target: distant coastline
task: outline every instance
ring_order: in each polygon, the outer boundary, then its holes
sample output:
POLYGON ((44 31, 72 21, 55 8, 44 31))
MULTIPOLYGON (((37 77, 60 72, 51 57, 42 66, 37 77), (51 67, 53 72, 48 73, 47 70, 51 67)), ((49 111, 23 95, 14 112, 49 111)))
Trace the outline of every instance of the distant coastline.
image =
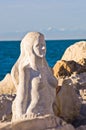
MULTIPOLYGON (((65 39, 65 38, 61 39, 45 39, 45 41, 62 41, 67 40, 65 41, 70 40, 70 41, 72 40, 76 41, 74 40, 79 41, 84 41, 82 40, 86 41, 86 39, 82 39, 74 38, 76 39, 72 38, 74 39, 69 38, 65 39)), ((21 42, 21 39, 15 40, 17 39, 11 39, 13 40, 7 39, 2 39, 4 40, 0 40, 0 42, 9 41, 13 42, 12 41, 14 42, 15 41, 21 42)))

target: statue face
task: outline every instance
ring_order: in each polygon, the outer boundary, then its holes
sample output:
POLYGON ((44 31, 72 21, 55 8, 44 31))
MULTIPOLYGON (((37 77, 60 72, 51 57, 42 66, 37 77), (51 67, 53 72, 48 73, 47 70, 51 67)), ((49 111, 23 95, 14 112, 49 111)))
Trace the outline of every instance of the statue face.
POLYGON ((35 53, 38 57, 43 58, 46 54, 46 47, 45 42, 43 38, 38 39, 40 40, 35 41, 33 48, 33 49, 35 53))

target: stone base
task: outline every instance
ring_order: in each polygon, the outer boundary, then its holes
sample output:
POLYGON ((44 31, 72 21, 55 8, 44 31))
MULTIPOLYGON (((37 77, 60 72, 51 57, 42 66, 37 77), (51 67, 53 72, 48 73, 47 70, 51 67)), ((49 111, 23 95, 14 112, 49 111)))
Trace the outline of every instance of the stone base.
POLYGON ((58 118, 54 116, 46 115, 46 116, 34 118, 35 119, 27 119, 19 120, 14 122, 6 123, 0 123, 0 130, 74 130, 73 126, 72 126, 68 124, 65 123, 67 122, 65 122, 59 118, 58 118))

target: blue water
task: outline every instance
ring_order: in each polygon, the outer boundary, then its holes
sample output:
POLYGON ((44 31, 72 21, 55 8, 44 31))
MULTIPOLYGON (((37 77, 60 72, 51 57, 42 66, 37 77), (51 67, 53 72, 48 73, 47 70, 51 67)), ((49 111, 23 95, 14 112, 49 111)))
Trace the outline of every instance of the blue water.
MULTIPOLYGON (((0 41, 0 80, 2 80, 7 73, 10 73, 12 67, 16 61, 19 56, 20 52, 20 41, 0 41)), ((48 40, 47 42, 46 40, 46 45, 47 49, 46 58, 48 63, 50 67, 53 67, 57 60, 60 60, 63 54, 67 47, 68 47, 76 42, 80 41, 82 40, 48 40)))

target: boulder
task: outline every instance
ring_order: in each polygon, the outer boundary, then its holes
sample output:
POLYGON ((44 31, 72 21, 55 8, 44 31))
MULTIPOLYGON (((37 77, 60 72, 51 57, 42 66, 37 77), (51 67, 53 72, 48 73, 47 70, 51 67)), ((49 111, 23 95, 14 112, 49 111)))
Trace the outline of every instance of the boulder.
MULTIPOLYGON (((75 64, 75 69, 73 73, 71 73, 70 72, 70 77, 69 74, 66 73, 66 76, 63 72, 63 75, 59 75, 58 77, 59 68, 58 70, 58 63, 62 63, 63 65, 64 61, 63 60, 58 62, 57 63, 54 69, 54 74, 55 76, 58 80, 58 85, 56 89, 56 94, 57 94, 56 98, 56 102, 60 101, 59 102, 58 108, 56 107, 58 106, 54 106, 55 110, 56 108, 55 112, 58 109, 59 109, 60 112, 60 108, 61 110, 60 106, 63 107, 64 111, 66 106, 66 108, 68 108, 67 103, 65 103, 65 107, 63 106, 62 105, 62 101, 59 100, 59 95, 61 94, 60 98, 63 98, 63 101, 66 102, 66 99, 65 98, 68 94, 69 97, 67 98, 70 99, 73 101, 74 98, 73 98, 71 94, 72 94, 72 93, 71 88, 69 93, 69 95, 68 92, 66 89, 66 88, 65 86, 64 88, 65 90, 62 91, 63 88, 61 88, 64 86, 63 83, 66 79, 69 79, 70 81, 71 84, 72 82, 72 86, 73 88, 72 89, 75 89, 72 91, 76 91, 73 93, 76 93, 78 99, 77 102, 79 102, 81 104, 80 111, 76 117, 72 118, 73 124, 75 126, 81 126, 79 125, 83 124, 81 125, 86 124, 86 110, 85 112, 86 108, 86 75, 85 66, 86 68, 85 63, 85 59, 81 59, 83 60, 79 60, 81 61, 77 63, 75 61, 76 66, 75 64), (81 115, 82 115, 83 117, 83 118, 81 117, 77 117, 81 115), (65 94, 66 96, 64 96, 64 92, 65 94), (78 67, 77 65, 78 63, 78 67), (80 64, 80 68, 79 66, 80 64), (66 90, 66 92, 64 91, 66 90)), ((67 62, 71 63, 71 61, 65 61, 65 63, 69 63, 67 62)), ((69 116, 69 118, 70 116, 71 118, 70 113, 68 110, 69 116)), ((58 112, 55 114, 59 115, 58 112)), ((62 71, 64 72, 64 68, 62 71)), ((73 71, 73 68, 72 70, 71 72, 73 71)), ((72 103, 70 104, 69 102, 70 106, 72 103)), ((65 119, 64 116, 63 118, 65 119)), ((67 68, 66 66, 65 68, 67 68)), ((66 121, 68 121, 67 119, 66 121)), ((74 69, 74 66, 73 67, 74 69)))
POLYGON ((58 60, 56 64, 55 64, 53 68, 53 72, 55 77, 61 77, 72 76, 70 75, 74 73, 73 72, 79 73, 77 72, 79 71, 80 73, 81 68, 82 70, 82 65, 79 64, 72 60, 73 61, 69 61, 61 60, 59 62, 58 60))
POLYGON ((73 126, 69 124, 68 124, 62 120, 62 119, 51 116, 45 115, 47 116, 37 117, 33 119, 29 119, 19 120, 15 122, 9 123, 0 123, 0 130, 20 130, 18 129, 23 130, 35 130, 33 129, 38 130, 75 130, 73 126))
POLYGON ((86 59, 84 58, 81 59, 77 62, 83 66, 86 66, 86 59))
POLYGON ((71 61, 67 61, 63 60, 57 61, 52 70, 53 70, 53 72, 54 76, 58 78, 59 77, 63 77, 63 78, 67 76, 69 77, 74 73, 79 74, 85 72, 86 72, 86 70, 85 59, 80 59, 79 62, 76 62, 72 60, 73 61, 69 60, 71 61))
POLYGON ((86 125, 81 125, 80 127, 76 128, 76 130, 86 130, 86 125))
POLYGON ((0 119, 2 122, 6 121, 10 121, 12 117, 12 103, 15 97, 15 95, 10 95, 6 94, 4 95, 0 95, 0 119))
POLYGON ((76 42, 76 43, 67 48, 62 57, 61 60, 65 60, 68 61, 73 60, 77 62, 81 59, 84 58, 86 58, 86 41, 79 41, 81 42, 76 42))
POLYGON ((16 89, 13 83, 11 75, 8 73, 2 81, 0 81, 0 94, 15 94, 16 93, 16 89))
POLYGON ((56 116, 58 116, 62 118, 66 121, 68 121, 66 122, 72 121, 79 116, 80 113, 81 103, 76 92, 75 91, 74 86, 73 88, 73 84, 71 80, 72 79, 67 78, 63 80, 61 88, 59 92, 57 93, 55 103, 53 104, 53 108, 56 116))
POLYGON ((86 100, 86 72, 78 74, 73 73, 75 74, 73 74, 69 77, 72 81, 74 88, 77 94, 80 95, 83 101, 86 100))

